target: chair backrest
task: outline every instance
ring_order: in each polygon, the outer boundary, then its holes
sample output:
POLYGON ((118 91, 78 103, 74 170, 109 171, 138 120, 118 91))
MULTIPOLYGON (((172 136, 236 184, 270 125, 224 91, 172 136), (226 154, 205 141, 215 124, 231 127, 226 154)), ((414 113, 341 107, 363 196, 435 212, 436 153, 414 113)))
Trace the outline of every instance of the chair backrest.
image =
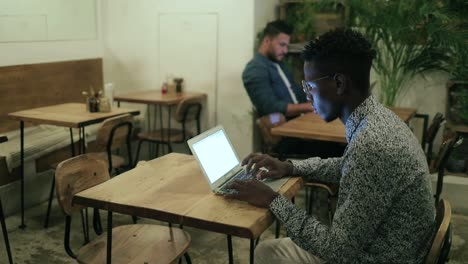
POLYGON ((184 99, 178 105, 175 114, 175 119, 179 122, 181 122, 183 127, 183 131, 186 131, 186 122, 196 121, 197 129, 197 134, 200 134, 201 130, 200 123, 200 119, 202 107, 202 103, 205 99, 205 96, 201 95, 202 96, 197 96, 184 99))
POLYGON ((426 132, 424 143, 427 148, 426 153, 428 161, 429 163, 432 159, 433 143, 436 136, 444 120, 445 120, 442 113, 436 113, 436 114, 433 119, 431 124, 428 128, 426 132))
POLYGON ((451 246, 451 230, 450 226, 451 216, 451 208, 450 203, 446 200, 442 199, 439 203, 437 209, 436 217, 437 231, 432 241, 431 247, 427 255, 426 254, 425 264, 445 263, 451 246))
POLYGON ((438 154, 436 158, 433 162, 430 167, 432 172, 443 170, 451 153, 457 142, 461 139, 456 132, 452 131, 448 131, 444 138, 439 150, 438 154))
POLYGON ((202 106, 202 103, 205 98, 204 96, 195 96, 197 97, 192 97, 184 99, 177 105, 177 108, 175 114, 176 120, 179 122, 197 120, 195 119, 199 118, 202 106))
POLYGON ((55 171, 55 175, 57 198, 60 206, 63 210, 65 214, 69 216, 73 213, 82 209, 84 207, 72 205, 73 196, 77 193, 104 182, 110 179, 107 165, 104 161, 95 159, 88 156, 88 154, 84 154, 76 157, 71 158, 60 163, 55 171))
POLYGON ((430 170, 432 173, 437 172, 437 177, 436 190, 434 196, 436 206, 439 201, 440 195, 442 193, 443 183, 443 179, 445 172, 445 168, 449 158, 454 148, 461 144, 463 140, 457 133, 452 131, 448 131, 440 148, 440 150, 436 159, 430 166, 430 170))
POLYGON ((128 139, 130 138, 133 126, 132 122, 133 118, 131 114, 125 114, 106 119, 102 124, 101 128, 98 131, 96 139, 96 149, 95 151, 99 152, 112 151, 120 148, 126 143, 128 143, 128 139))
POLYGON ((442 113, 439 112, 435 114, 435 115, 430 126, 428 127, 426 135, 426 142, 428 143, 432 143, 434 140, 437 133, 440 128, 442 123, 445 119, 442 113))
POLYGON ((261 137, 262 152, 266 153, 270 153, 273 151, 273 147, 281 141, 282 137, 280 136, 275 136, 271 134, 271 129, 282 124, 286 122, 285 116, 281 113, 271 113, 273 114, 266 115, 258 118, 256 122, 258 126, 260 131, 261 137))

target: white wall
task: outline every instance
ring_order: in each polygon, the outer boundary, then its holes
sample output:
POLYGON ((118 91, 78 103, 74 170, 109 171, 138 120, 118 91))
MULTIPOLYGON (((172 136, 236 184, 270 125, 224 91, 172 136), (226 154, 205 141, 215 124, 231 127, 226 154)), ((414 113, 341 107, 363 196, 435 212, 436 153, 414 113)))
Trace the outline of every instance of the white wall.
POLYGON ((256 36, 258 32, 262 31, 267 23, 276 19, 279 17, 279 0, 255 0, 254 13, 254 35, 256 36))
POLYGON ((100 22, 101 9, 100 0, 97 0, 96 8, 97 34, 97 38, 88 40, 73 40, 51 41, 21 42, 4 42, 0 43, 0 66, 4 66, 59 61, 101 57, 102 53, 102 46, 100 22))
MULTIPOLYGON (((158 53, 159 47, 158 23, 160 14, 173 13, 213 13, 218 15, 218 36, 217 51, 217 59, 216 88, 214 93, 208 94, 209 100, 216 100, 214 109, 215 115, 215 123, 224 125, 239 155, 243 156, 251 151, 251 143, 245 139, 251 137, 251 118, 249 113, 251 105, 242 85, 241 74, 245 65, 252 56, 254 32, 253 27, 253 2, 249 0, 205 0, 201 1, 179 0, 162 0, 158 1, 146 0, 131 1, 123 0, 103 0, 103 21, 104 65, 105 81, 114 82, 116 87, 116 93, 133 90, 158 89, 166 76, 159 76, 159 61, 160 57, 158 53)), ((203 61, 199 61, 199 70, 203 72, 203 61)), ((191 76, 182 76, 189 81, 191 76)), ((187 49, 191 48, 187 42, 187 49)), ((189 92, 191 87, 186 87, 189 92)), ((203 38, 203 34, 198 37, 203 38)))

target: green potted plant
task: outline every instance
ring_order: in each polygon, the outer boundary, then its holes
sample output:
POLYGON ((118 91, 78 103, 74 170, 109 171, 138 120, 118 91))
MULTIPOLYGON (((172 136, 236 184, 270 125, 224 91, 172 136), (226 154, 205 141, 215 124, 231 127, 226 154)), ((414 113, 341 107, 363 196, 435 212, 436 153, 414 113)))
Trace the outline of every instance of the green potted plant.
POLYGON ((287 10, 286 17, 286 22, 294 28, 294 33, 292 37, 292 43, 301 43, 307 40, 315 37, 315 13, 314 6, 313 2, 302 2, 298 3, 294 3, 289 5, 287 10))
POLYGON ((451 123, 456 124, 468 125, 468 49, 468 45, 463 45, 455 46, 451 51, 451 61, 449 65, 449 72, 451 76, 450 80, 447 83, 447 111, 446 109, 447 118, 451 123))
POLYGON ((416 0, 412 1, 400 0, 377 0, 373 1, 361 0, 348 0, 347 5, 350 9, 348 20, 348 25, 357 28, 362 31, 378 51, 372 67, 378 75, 378 82, 380 86, 379 100, 387 106, 394 106, 397 99, 408 87, 408 81, 418 74, 422 74, 435 70, 449 71, 448 66, 451 59, 450 50, 464 41, 467 30, 458 28, 460 17, 453 15, 453 11, 440 1, 416 0))

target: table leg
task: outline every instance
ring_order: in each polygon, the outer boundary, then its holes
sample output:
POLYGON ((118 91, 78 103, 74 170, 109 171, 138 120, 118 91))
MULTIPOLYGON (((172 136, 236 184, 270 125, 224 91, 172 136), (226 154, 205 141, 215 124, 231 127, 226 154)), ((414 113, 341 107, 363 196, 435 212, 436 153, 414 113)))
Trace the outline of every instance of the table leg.
POLYGON ((231 235, 227 235, 228 248, 228 252, 229 264, 233 264, 233 256, 232 241, 232 237, 231 235))
POLYGON ((73 158, 75 155, 75 149, 73 137, 73 129, 71 128, 69 128, 70 133, 71 147, 71 152, 73 158))
MULTIPOLYGON (((146 126, 145 130, 149 132, 152 131, 153 125, 152 127, 152 122, 151 113, 152 109, 151 105, 147 105, 147 109, 146 113, 147 117, 146 122, 146 126)), ((152 153, 153 147, 151 142, 149 142, 148 145, 148 158, 152 157, 152 153)), ((136 162, 138 162, 137 160, 136 162)))
POLYGON ((108 211, 107 228, 108 229, 107 234, 107 259, 106 263, 109 264, 111 264, 112 246, 112 211, 108 211))
POLYGON ((168 130, 167 139, 168 145, 167 143, 168 147, 168 153, 171 153, 172 151, 172 149, 170 139, 171 120, 171 107, 169 104, 168 109, 168 130))
POLYGON ((21 163, 20 167, 21 179, 21 224, 18 228, 25 229, 26 227, 24 219, 24 122, 20 120, 20 147, 21 151, 20 155, 21 163))
POLYGON ((80 141, 79 154, 84 154, 86 153, 85 140, 85 129, 84 127, 80 127, 79 130, 79 139, 80 141))
POLYGON ((253 264, 254 262, 254 255, 255 245, 255 241, 254 239, 250 239, 250 264, 253 264))
MULTIPOLYGON (((159 116, 160 130, 161 134, 161 138, 162 138, 164 137, 163 130, 164 132, 163 127, 163 121, 162 110, 162 106, 160 105, 158 105, 159 116)), ((161 154, 162 152, 162 157, 164 154, 164 149, 162 149, 161 154)), ((158 152, 157 154, 159 154, 158 152)))

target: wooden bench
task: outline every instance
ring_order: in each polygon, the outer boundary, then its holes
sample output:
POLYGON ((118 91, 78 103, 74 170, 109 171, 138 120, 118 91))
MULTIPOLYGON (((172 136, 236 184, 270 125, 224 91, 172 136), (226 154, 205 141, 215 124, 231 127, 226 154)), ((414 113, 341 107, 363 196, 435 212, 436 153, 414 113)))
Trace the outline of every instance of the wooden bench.
MULTIPOLYGON (((19 122, 8 119, 7 114, 13 112, 33 108, 71 102, 77 102, 81 103, 85 102, 85 98, 82 94, 82 91, 88 91, 91 85, 97 90, 103 88, 103 79, 102 58, 89 59, 9 66, 0 67, 0 135, 15 133, 15 130, 19 130, 19 122)), ((68 146, 60 146, 52 151, 46 151, 41 155, 37 155, 34 160, 37 173, 49 169, 49 165, 71 156, 69 144, 70 140, 68 135, 68 146)), ((7 157, 0 155, 0 183, 7 183, 20 179, 19 167, 8 168, 7 163, 7 157)), ((19 136, 18 139, 11 138, 8 144, 17 145, 17 151, 20 152, 19 136)), ((31 129, 36 124, 25 124, 26 129, 31 129)), ((62 133, 69 134, 65 129, 62 133)))

